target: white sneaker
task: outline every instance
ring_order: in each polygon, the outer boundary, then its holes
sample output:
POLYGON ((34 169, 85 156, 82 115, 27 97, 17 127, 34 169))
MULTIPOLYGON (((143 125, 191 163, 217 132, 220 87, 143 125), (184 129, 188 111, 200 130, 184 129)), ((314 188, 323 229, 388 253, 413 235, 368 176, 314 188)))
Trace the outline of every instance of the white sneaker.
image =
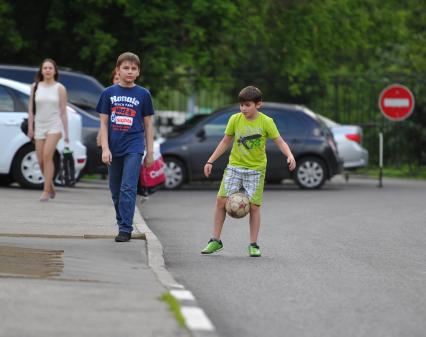
POLYGON ((149 197, 147 196, 141 196, 140 198, 140 202, 143 203, 149 200, 149 197))

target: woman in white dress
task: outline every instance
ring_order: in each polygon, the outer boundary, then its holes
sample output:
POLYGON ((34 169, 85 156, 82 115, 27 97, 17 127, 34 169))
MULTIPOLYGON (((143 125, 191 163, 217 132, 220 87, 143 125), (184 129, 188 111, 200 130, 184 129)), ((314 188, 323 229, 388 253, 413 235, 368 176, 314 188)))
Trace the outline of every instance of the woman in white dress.
POLYGON ((62 135, 62 125, 64 132, 64 143, 69 144, 68 133, 68 127, 66 111, 67 103, 67 95, 65 87, 57 81, 59 76, 57 65, 52 59, 45 59, 42 63, 36 75, 35 83, 32 86, 31 95, 29 101, 28 136, 35 139, 35 144, 38 161, 44 178, 44 189, 39 201, 47 201, 54 198, 56 194, 54 189, 53 182, 55 168, 53 159, 56 147, 62 135), (35 90, 35 110, 33 104, 33 98, 35 90))

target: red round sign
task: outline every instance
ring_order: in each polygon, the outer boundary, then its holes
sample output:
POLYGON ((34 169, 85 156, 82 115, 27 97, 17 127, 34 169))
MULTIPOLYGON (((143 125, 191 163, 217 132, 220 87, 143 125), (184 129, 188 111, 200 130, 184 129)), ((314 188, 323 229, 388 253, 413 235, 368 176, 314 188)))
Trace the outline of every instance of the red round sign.
POLYGON ((400 121, 404 120, 410 116, 414 108, 415 101, 412 92, 406 87, 402 85, 398 84, 394 84, 389 86, 382 91, 379 100, 379 107, 384 116, 389 119, 393 121, 400 121))

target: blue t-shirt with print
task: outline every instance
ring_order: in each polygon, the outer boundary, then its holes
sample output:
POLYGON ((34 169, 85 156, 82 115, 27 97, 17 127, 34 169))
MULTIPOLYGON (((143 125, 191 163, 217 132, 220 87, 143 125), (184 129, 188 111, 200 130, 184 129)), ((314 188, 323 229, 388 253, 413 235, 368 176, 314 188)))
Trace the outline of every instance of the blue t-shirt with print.
POLYGON ((118 83, 105 89, 101 95, 97 106, 96 111, 100 113, 109 115, 108 130, 108 139, 109 147, 113 157, 123 156, 130 153, 144 153, 144 117, 149 116, 154 114, 151 96, 148 90, 140 86, 135 86, 130 88, 120 86, 118 83))

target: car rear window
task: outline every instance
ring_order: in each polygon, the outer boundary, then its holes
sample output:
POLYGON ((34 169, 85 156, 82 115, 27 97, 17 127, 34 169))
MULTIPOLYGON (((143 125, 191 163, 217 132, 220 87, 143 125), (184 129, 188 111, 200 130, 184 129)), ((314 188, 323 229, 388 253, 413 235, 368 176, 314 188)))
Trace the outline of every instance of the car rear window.
POLYGON ((284 109, 280 110, 272 109, 262 111, 267 115, 273 119, 280 133, 284 137, 302 137, 306 134, 307 126, 303 119, 299 115, 298 117, 298 112, 291 110, 284 109))
POLYGON ((0 85, 0 112, 14 112, 14 103, 13 99, 8 92, 5 87, 0 85))
POLYGON ((323 134, 326 135, 330 135, 332 134, 330 130, 330 127, 332 126, 327 125, 327 122, 321 118, 323 116, 316 116, 318 117, 317 121, 320 127, 323 134))
POLYGON ((206 136, 224 136, 224 133, 229 119, 231 115, 235 113, 234 111, 229 111, 227 112, 222 114, 208 121, 204 126, 206 136))
POLYGON ((14 89, 10 88, 8 88, 9 92, 11 92, 15 99, 15 112, 27 112, 28 110, 29 95, 26 94, 14 89))
POLYGON ((95 109, 98 102, 100 96, 104 88, 100 83, 96 81, 86 77, 67 74, 61 75, 60 73, 59 80, 67 89, 68 93, 68 98, 70 102, 80 107, 85 108, 95 109))

